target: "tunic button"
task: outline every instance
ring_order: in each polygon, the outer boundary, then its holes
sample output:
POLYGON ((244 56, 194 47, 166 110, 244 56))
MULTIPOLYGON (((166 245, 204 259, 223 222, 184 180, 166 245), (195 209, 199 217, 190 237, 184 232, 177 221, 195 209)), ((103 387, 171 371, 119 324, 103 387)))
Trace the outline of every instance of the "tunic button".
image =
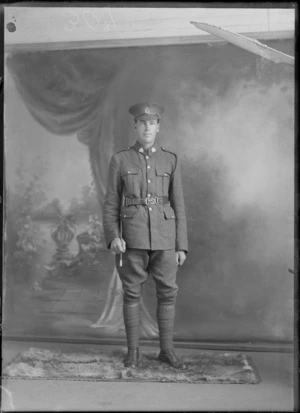
POLYGON ((151 197, 151 194, 147 194, 148 197, 151 197))
POLYGON ((147 155, 144 157, 147 159, 149 159, 149 156, 147 155))
POLYGON ((151 181, 152 180, 148 179, 148 183, 151 183, 151 181))
POLYGON ((152 209, 153 208, 149 207, 149 211, 152 211, 152 209))
POLYGON ((146 167, 149 169, 152 167, 149 165, 146 167))

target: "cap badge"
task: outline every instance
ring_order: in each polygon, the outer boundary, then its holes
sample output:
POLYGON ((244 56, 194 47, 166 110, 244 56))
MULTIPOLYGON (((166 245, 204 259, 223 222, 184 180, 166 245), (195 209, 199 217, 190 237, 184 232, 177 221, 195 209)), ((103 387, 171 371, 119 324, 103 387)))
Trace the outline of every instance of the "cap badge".
POLYGON ((150 110, 147 106, 145 109, 145 113, 148 114, 150 114, 150 110))

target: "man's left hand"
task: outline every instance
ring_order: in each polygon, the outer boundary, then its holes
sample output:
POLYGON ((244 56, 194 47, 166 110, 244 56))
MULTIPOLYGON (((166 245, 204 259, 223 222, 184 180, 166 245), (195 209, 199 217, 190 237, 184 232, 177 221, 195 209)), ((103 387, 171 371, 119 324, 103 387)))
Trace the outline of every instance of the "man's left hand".
POLYGON ((176 262, 178 266, 182 266, 186 259, 186 253, 183 251, 177 251, 176 254, 176 262))

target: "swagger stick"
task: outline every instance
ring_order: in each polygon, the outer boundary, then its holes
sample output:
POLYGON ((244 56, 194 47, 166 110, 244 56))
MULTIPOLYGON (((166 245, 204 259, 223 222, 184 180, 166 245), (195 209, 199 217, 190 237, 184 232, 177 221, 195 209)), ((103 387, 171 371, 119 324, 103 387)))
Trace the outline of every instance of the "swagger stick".
MULTIPOLYGON (((121 245, 122 243, 122 218, 120 213, 120 231, 121 245)), ((122 252, 120 252, 120 260, 119 264, 121 268, 123 264, 122 256, 122 252)))
MULTIPOLYGON (((121 209, 120 216, 120 233, 121 245, 123 245, 122 240, 123 242, 122 235, 122 214, 123 198, 123 193, 122 195, 121 209)), ((123 264, 122 256, 122 252, 120 252, 120 260, 119 264, 121 268, 123 264)))

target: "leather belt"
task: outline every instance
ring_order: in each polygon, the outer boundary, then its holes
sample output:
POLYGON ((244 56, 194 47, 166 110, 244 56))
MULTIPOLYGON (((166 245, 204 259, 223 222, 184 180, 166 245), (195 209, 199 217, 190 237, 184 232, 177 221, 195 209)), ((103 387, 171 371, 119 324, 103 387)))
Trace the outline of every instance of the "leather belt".
POLYGON ((169 198, 166 196, 149 196, 145 198, 129 198, 125 197, 124 204, 125 202, 125 206, 140 205, 148 205, 165 204, 169 203, 169 198))

